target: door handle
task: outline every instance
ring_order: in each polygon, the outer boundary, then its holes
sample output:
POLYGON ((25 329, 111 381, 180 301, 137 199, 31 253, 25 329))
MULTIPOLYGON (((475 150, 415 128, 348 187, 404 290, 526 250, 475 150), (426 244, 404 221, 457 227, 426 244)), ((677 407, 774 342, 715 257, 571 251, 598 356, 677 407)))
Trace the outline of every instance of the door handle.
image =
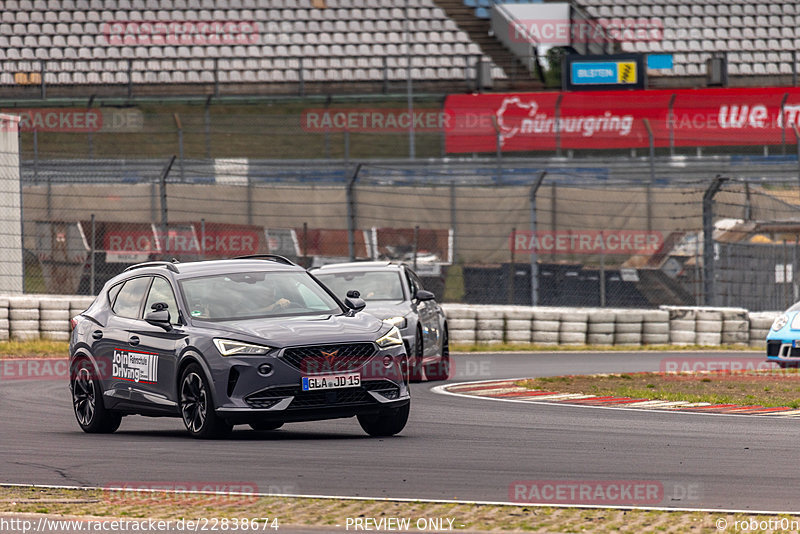
POLYGON ((137 336, 131 336, 129 339, 129 344, 133 346, 135 346, 139 344, 140 342, 140 338, 137 336))
POLYGON ((92 333, 92 338, 96 340, 98 340, 102 338, 103 336, 103 332, 99 330, 97 330, 92 333))

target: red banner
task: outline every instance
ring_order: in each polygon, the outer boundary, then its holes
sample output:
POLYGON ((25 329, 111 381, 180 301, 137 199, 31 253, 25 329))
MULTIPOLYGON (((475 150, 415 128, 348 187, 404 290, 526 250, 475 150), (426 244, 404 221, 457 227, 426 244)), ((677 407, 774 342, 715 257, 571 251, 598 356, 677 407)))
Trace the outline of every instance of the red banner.
POLYGON ((453 153, 478 152, 495 152, 498 141, 503 151, 555 150, 557 146, 568 149, 602 149, 643 148, 649 146, 646 118, 652 130, 656 147, 668 147, 671 139, 675 146, 710 146, 779 144, 785 139, 794 143, 793 125, 800 122, 800 88, 715 88, 669 90, 529 93, 450 95, 445 102, 447 151, 453 153))

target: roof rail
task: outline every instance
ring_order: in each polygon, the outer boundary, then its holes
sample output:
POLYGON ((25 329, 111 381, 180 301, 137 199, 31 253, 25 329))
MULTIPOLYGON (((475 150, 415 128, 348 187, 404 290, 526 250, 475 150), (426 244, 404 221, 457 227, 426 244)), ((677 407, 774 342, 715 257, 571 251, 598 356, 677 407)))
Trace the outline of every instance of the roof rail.
POLYGON ((157 267, 162 266, 175 273, 179 273, 180 272, 177 267, 173 262, 163 261, 151 261, 130 266, 126 268, 123 272, 125 272, 141 268, 150 267, 157 267))
POLYGON ((241 259, 261 259, 275 261, 275 262, 293 266, 299 266, 287 258, 283 256, 275 254, 253 254, 249 255, 238 256, 230 259, 238 260, 241 259))

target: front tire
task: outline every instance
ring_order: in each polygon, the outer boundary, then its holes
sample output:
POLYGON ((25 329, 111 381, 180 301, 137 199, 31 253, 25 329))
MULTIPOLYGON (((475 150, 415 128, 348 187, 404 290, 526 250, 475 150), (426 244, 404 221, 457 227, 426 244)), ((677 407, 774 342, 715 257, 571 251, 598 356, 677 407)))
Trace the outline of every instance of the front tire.
POLYGON ((211 393, 211 389, 205 376, 199 365, 192 363, 181 373, 180 386, 180 412, 186 428, 192 437, 203 439, 210 439, 225 436, 233 427, 215 413, 211 393))
POLYGON ((423 368, 424 348, 424 344, 421 331, 417 328, 414 344, 414 353, 410 360, 410 382, 421 382, 423 379, 423 368))
POLYGON ((86 359, 80 359, 74 367, 71 373, 71 386, 74 412, 78 423, 82 430, 87 433, 113 433, 119 428, 122 418, 120 414, 109 410, 105 408, 102 397, 102 390, 94 368, 90 361, 86 359))
POLYGON ((438 381, 443 381, 448 379, 450 375, 449 335, 446 329, 445 329, 443 334, 440 359, 435 364, 431 364, 426 367, 425 373, 427 380, 438 381))
POLYGON ((371 436, 376 437, 386 437, 395 435, 403 430, 407 422, 410 411, 410 400, 407 404, 398 408, 391 408, 383 410, 376 415, 358 415, 357 418, 362 429, 371 436))

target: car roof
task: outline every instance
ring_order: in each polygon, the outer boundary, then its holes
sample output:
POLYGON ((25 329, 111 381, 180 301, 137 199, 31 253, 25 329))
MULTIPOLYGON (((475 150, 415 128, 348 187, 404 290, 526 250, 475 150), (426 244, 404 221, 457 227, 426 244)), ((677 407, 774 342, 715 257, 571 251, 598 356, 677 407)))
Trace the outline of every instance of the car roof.
POLYGON ((240 258, 217 260, 208 260, 182 263, 178 262, 148 262, 131 266, 125 272, 139 271, 141 268, 143 273, 163 272, 163 268, 170 271, 177 277, 191 276, 199 274, 220 274, 232 272, 265 271, 304 271, 304 268, 280 257, 272 258, 267 257, 261 258, 240 258))
POLYGON ((402 263, 387 261, 364 261, 360 262, 351 262, 330 264, 310 269, 316 273, 322 274, 328 272, 354 272, 369 270, 391 270, 395 271, 403 268, 404 264, 402 263))

